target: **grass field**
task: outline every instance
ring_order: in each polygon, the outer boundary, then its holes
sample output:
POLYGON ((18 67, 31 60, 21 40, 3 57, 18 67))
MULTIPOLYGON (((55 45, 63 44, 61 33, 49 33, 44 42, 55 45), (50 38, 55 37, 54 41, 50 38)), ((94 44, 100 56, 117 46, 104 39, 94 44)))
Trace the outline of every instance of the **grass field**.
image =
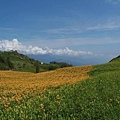
POLYGON ((0 120, 58 120, 120 120, 120 66, 120 62, 112 62, 107 64, 92 66, 78 67, 74 67, 59 69, 54 71, 46 72, 38 74, 6 71, 1 71, 0 74, 0 120))

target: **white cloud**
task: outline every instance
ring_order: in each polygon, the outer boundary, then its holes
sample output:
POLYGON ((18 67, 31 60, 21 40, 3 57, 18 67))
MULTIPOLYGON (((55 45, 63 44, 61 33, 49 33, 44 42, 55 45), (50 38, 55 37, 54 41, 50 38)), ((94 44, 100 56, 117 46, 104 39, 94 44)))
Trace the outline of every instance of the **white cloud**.
POLYGON ((94 26, 86 28, 86 30, 96 30, 100 31, 107 30, 116 30, 120 29, 120 23, 119 23, 116 21, 112 22, 109 22, 105 24, 101 24, 94 26))
POLYGON ((53 49, 46 47, 47 48, 42 48, 35 46, 30 45, 28 46, 24 45, 17 40, 18 39, 13 39, 12 41, 6 40, 1 40, 0 43, 0 51, 5 51, 16 50, 21 53, 26 54, 46 54, 61 55, 76 56, 86 55, 90 55, 93 53, 91 52, 87 51, 89 52, 83 51, 78 51, 72 50, 67 47, 64 49, 53 49))
POLYGON ((112 4, 116 4, 120 3, 120 0, 107 0, 105 1, 112 4))
POLYGON ((49 34, 68 34, 81 33, 83 32, 83 30, 79 28, 60 28, 56 29, 51 29, 45 30, 43 31, 49 34))
POLYGON ((89 31, 92 32, 90 31, 96 30, 101 32, 102 31, 107 31, 116 30, 120 30, 120 21, 119 23, 120 19, 120 16, 117 16, 113 18, 108 18, 108 19, 104 21, 99 23, 95 23, 94 25, 84 26, 78 26, 80 25, 76 26, 63 28, 49 29, 42 31, 46 33, 46 34, 53 35, 58 35, 59 37, 64 36, 62 37, 67 36, 70 35, 68 36, 80 35, 82 32, 83 34, 89 31))

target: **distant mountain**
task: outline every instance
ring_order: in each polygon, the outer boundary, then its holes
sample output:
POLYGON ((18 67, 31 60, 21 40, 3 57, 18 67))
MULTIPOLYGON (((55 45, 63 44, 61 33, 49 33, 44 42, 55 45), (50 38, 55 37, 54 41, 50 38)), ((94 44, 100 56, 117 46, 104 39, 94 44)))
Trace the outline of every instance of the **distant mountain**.
POLYGON ((40 72, 44 71, 53 70, 58 68, 67 67, 71 66, 71 65, 65 62, 57 62, 54 60, 52 58, 50 63, 45 63, 44 60, 40 61, 42 60, 35 58, 37 57, 32 56, 30 57, 29 55, 29 57, 23 54, 21 54, 16 51, 7 51, 9 52, 3 51, 5 52, 0 52, 0 70, 10 70, 31 72, 36 72, 36 68, 38 72, 38 68, 39 66, 39 71, 42 71, 40 72))
MULTIPOLYGON (((5 52, 0 52, 0 70, 10 70, 21 71, 32 72, 36 72, 36 65, 37 63, 40 68, 39 72, 45 71, 52 70, 63 67, 76 66, 92 65, 105 63, 109 60, 105 60, 105 58, 95 57, 93 59, 93 56, 68 56, 47 54, 43 55, 27 55, 21 54, 16 51, 11 51, 7 52, 3 51, 5 52)), ((110 61, 110 62, 118 60, 120 61, 120 56, 118 56, 110 61)))
POLYGON ((48 54, 42 55, 36 55, 30 54, 32 55, 28 55, 28 56, 37 60, 41 60, 40 61, 48 63, 52 61, 63 62, 67 62, 67 63, 72 65, 75 66, 80 66, 89 65, 93 65, 97 64, 106 63, 108 60, 104 58, 100 57, 102 58, 96 58, 98 57, 95 58, 94 56, 94 60, 92 56, 88 56, 90 57, 86 56, 82 57, 83 56, 61 56, 48 54))

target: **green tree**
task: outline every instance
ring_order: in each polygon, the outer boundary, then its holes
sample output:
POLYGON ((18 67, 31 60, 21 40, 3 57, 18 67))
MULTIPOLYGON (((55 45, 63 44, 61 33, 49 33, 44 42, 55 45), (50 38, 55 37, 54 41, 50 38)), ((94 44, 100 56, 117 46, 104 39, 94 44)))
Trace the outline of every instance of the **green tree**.
POLYGON ((7 61, 6 59, 9 69, 12 69, 10 70, 14 69, 14 65, 11 61, 9 57, 8 56, 7 61))
POLYGON ((0 55, 0 62, 6 64, 6 62, 4 58, 0 55))
POLYGON ((40 72, 40 68, 39 63, 37 60, 35 67, 36 65, 36 73, 39 73, 40 72))
POLYGON ((56 65, 49 65, 48 68, 48 70, 54 70, 58 68, 58 66, 56 65))
POLYGON ((68 67, 72 67, 73 66, 65 62, 61 62, 60 64, 60 68, 68 67))

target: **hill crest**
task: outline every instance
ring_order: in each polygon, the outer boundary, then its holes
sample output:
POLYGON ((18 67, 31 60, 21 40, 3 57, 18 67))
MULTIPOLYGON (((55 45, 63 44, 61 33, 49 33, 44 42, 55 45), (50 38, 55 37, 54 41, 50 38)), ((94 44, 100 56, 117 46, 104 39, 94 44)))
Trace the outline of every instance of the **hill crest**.
POLYGON ((110 62, 120 62, 120 55, 116 57, 109 61, 110 62))
POLYGON ((16 71, 31 72, 36 72, 36 69, 39 69, 38 72, 42 72, 50 70, 53 70, 58 68, 69 67, 73 66, 65 62, 57 62, 53 61, 49 63, 44 63, 29 57, 23 54, 21 54, 16 51, 3 51, 5 52, 0 52, 0 70, 10 70, 8 69, 16 71))

